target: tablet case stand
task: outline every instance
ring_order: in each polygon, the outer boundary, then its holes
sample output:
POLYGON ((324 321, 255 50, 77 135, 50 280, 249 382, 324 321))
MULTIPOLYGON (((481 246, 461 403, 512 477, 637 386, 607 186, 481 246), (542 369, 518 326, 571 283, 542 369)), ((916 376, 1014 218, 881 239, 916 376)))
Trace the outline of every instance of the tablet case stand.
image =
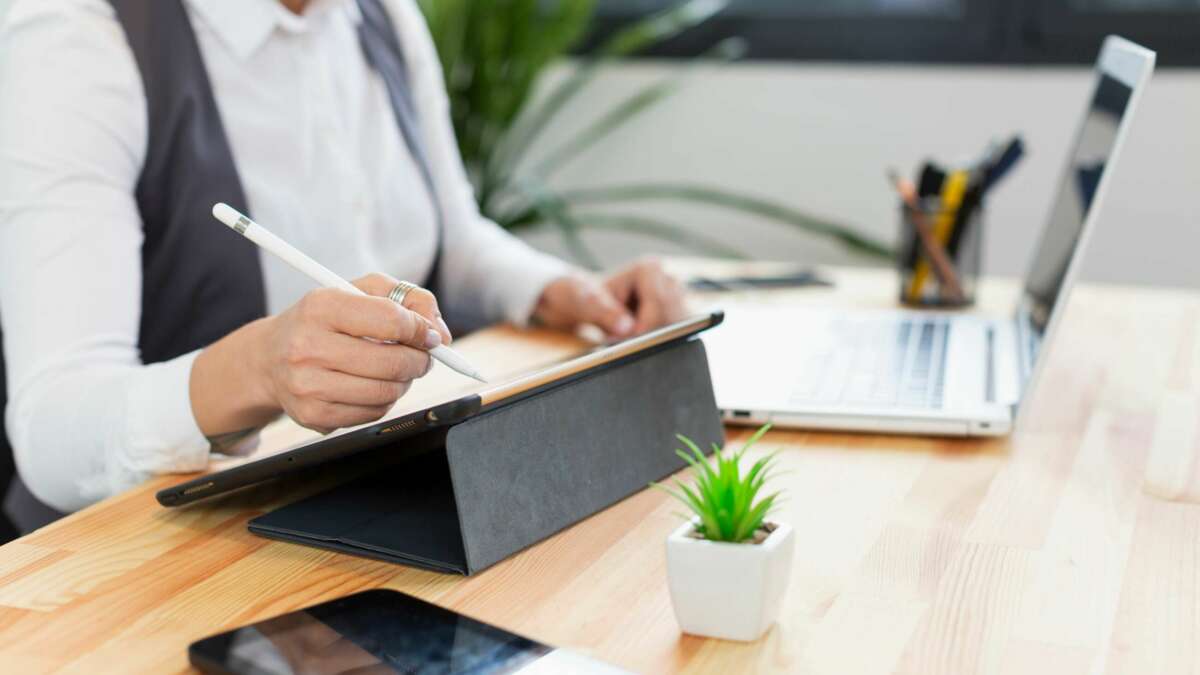
POLYGON ((372 471, 334 488, 250 521, 249 530, 260 535, 443 572, 474 574, 639 491, 682 468, 684 463, 675 453, 677 432, 693 438, 703 449, 723 441, 723 429, 715 402, 703 344, 696 338, 669 345, 446 428, 432 430, 400 444, 431 443, 435 450, 372 471))

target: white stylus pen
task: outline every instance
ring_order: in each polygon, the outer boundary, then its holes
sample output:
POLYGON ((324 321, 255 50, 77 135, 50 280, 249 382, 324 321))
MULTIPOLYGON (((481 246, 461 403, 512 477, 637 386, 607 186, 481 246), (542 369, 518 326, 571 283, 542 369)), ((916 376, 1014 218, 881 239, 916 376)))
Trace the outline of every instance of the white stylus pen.
MULTIPOLYGON (((220 203, 214 206, 212 212, 216 219, 325 287, 338 289, 358 295, 368 295, 355 286, 272 233, 226 204, 220 203)), ((445 345, 440 345, 428 351, 432 357, 459 373, 486 383, 486 379, 461 355, 445 345)))

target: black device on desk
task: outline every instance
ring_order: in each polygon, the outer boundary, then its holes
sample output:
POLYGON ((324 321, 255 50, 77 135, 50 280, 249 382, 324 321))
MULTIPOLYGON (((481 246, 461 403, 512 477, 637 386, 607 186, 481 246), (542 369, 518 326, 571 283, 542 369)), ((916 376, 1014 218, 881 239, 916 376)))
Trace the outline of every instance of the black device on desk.
POLYGON ((455 613, 399 592, 381 589, 358 593, 201 640, 189 646, 189 662, 203 672, 227 675, 265 675, 359 673, 454 674, 551 673, 615 674, 625 672, 570 651, 557 649, 455 613))
POLYGON ((743 290, 782 289, 810 287, 832 287, 832 282, 822 277, 813 270, 802 270, 789 273, 757 275, 744 275, 725 277, 694 277, 687 283, 690 290, 708 292, 727 292, 743 290))
MULTIPOLYGON (((481 385, 483 390, 403 416, 359 427, 295 449, 194 479, 159 491, 156 496, 161 505, 171 507, 179 506, 248 486, 265 482, 300 470, 390 445, 401 439, 413 438, 427 431, 447 427, 609 368, 688 339, 698 333, 721 323, 724 315, 718 311, 680 322, 598 350, 497 386, 481 385)), ((424 449, 416 443, 411 450, 418 451, 424 449)))

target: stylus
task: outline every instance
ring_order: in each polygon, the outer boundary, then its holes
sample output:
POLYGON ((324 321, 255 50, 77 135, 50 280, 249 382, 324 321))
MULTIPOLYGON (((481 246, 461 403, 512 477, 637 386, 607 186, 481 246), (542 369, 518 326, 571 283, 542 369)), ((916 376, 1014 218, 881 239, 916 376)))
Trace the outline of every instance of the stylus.
MULTIPOLYGON (((212 209, 213 216, 218 220, 265 250, 271 253, 323 286, 358 295, 367 295, 355 286, 268 230, 226 204, 218 203, 212 209)), ((460 354, 445 345, 440 345, 428 351, 432 357, 459 373, 485 383, 486 379, 460 354)))

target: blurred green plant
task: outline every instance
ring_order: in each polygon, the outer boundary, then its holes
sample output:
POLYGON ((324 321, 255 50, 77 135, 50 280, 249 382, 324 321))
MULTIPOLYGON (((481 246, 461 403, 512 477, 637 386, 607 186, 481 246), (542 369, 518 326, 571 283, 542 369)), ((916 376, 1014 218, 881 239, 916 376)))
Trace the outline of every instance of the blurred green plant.
POLYGON ((696 533, 711 541, 739 543, 753 538, 763 524, 779 497, 778 492, 758 498, 771 474, 775 457, 774 453, 759 459, 743 474, 740 466, 744 455, 770 428, 769 423, 756 431, 740 450, 730 455, 723 453, 723 449, 713 443, 712 464, 692 440, 682 435, 676 435, 690 452, 678 448, 675 452, 693 468, 694 485, 690 487, 675 479, 673 489, 656 483, 652 485, 670 495, 687 507, 698 519, 696 533))
POLYGON ((645 183, 565 190, 550 187, 552 175, 679 89, 700 65, 731 62, 744 54, 745 46, 739 37, 721 40, 681 72, 659 80, 611 106, 569 139, 535 160, 527 161, 526 151, 603 69, 706 21, 726 7, 727 0, 688 0, 617 30, 590 53, 580 57, 575 68, 543 96, 533 97, 540 75, 584 39, 593 16, 594 0, 418 0, 427 19, 442 62, 456 135, 483 214, 508 230, 541 226, 555 226, 577 262, 595 268, 600 264, 582 237, 583 230, 630 232, 666 240, 703 254, 736 258, 745 256, 735 247, 669 221, 621 210, 627 203, 664 200, 698 203, 750 214, 840 242, 851 250, 872 258, 892 257, 891 249, 847 227, 767 200, 712 186, 687 183, 645 183))

